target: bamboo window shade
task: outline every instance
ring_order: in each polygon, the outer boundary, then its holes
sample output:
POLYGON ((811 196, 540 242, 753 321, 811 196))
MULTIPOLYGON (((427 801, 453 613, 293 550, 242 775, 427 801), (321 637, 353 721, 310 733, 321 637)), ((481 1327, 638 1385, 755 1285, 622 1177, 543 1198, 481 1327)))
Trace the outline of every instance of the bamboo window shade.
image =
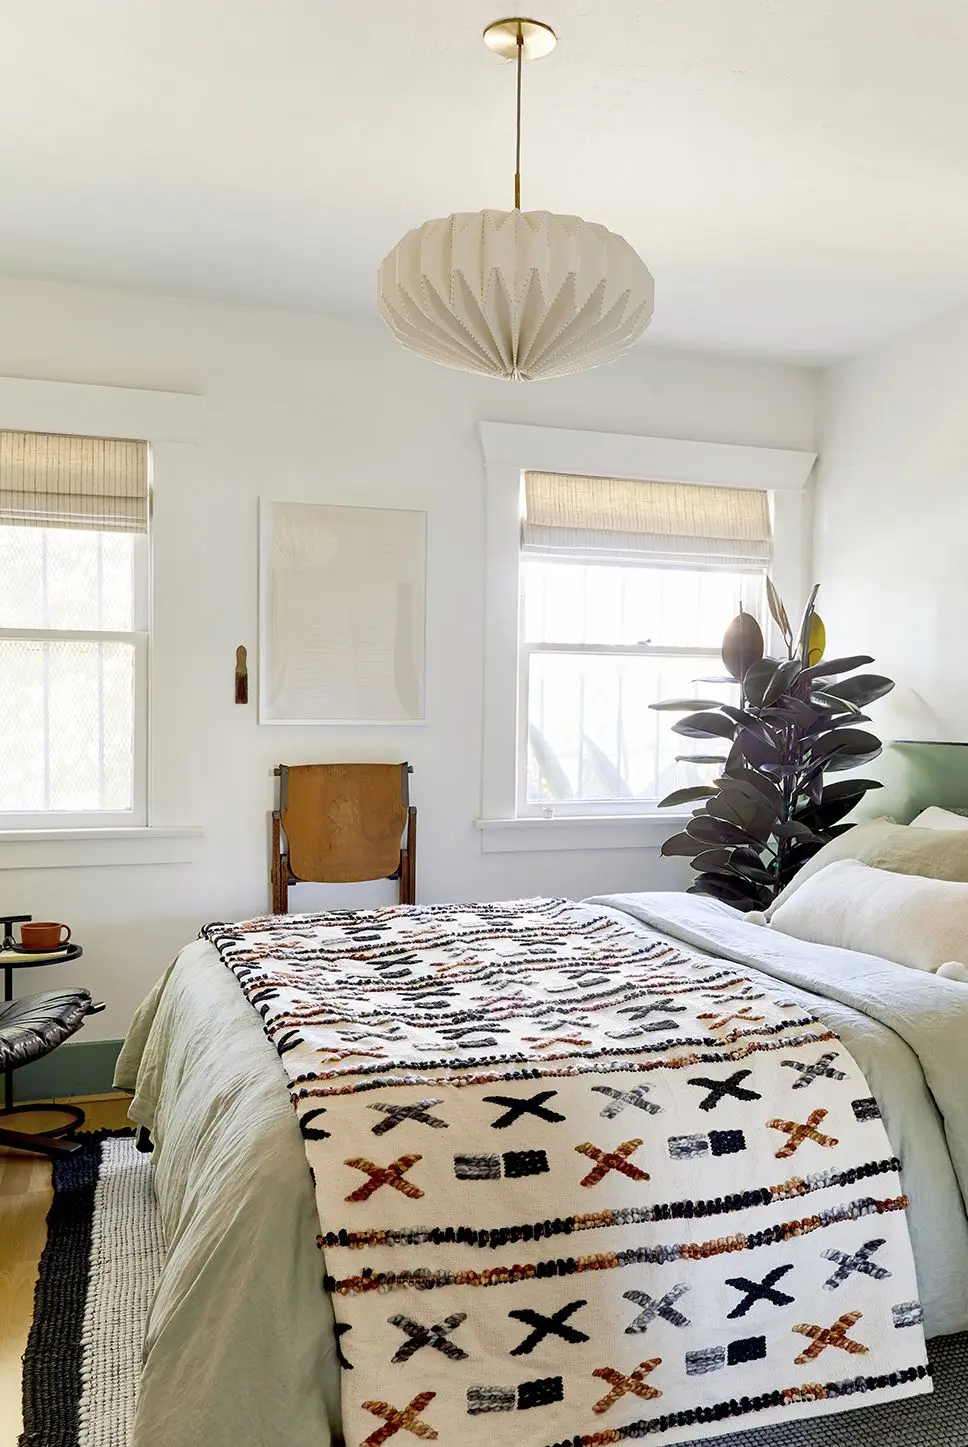
POLYGON ((531 472, 525 475, 526 513, 522 530, 522 548, 526 553, 590 555, 669 563, 735 566, 763 566, 771 555, 771 526, 768 494, 761 490, 531 472))
POLYGON ((114 532, 147 533, 149 512, 149 455, 146 441, 0 430, 0 525, 55 527, 114 532))

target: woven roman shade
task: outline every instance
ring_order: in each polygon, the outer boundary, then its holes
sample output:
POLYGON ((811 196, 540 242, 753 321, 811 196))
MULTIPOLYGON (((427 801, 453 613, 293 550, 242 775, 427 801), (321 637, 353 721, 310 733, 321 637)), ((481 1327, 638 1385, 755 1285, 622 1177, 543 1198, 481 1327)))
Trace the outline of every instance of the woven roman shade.
POLYGON ((529 472, 525 474, 526 511, 521 542, 524 552, 625 557, 633 555, 641 560, 685 564, 761 565, 770 561, 771 529, 768 494, 759 490, 529 472))
POLYGON ((145 533, 148 529, 148 443, 135 440, 69 436, 0 430, 0 525, 67 528, 119 532, 145 533))

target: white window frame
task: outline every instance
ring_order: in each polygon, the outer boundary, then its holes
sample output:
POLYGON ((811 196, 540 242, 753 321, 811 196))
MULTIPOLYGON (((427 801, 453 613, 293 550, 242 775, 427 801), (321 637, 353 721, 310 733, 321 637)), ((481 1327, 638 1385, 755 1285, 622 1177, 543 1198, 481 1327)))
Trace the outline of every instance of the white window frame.
POLYGON ((31 641, 46 643, 79 641, 93 643, 118 642, 134 645, 134 710, 132 724, 133 765, 132 808, 120 811, 101 810, 71 811, 49 809, 30 811, 0 811, 0 831, 29 830, 135 828, 147 826, 148 712, 148 680, 149 676, 151 569, 150 538, 148 534, 133 535, 133 614, 131 631, 45 628, 0 628, 0 640, 31 641))
POLYGON ((773 534, 771 576, 790 607, 797 608, 806 593, 809 550, 809 497, 805 489, 818 454, 800 450, 743 446, 482 421, 479 428, 485 467, 486 497, 485 540, 485 660, 481 818, 477 821, 483 851, 643 847, 658 844, 678 827, 677 815, 650 807, 608 812, 600 805, 593 816, 544 818, 519 813, 518 761, 520 756, 520 679, 521 503, 524 472, 531 471, 760 489, 770 494, 773 534))
MULTIPOLYGON (((621 656, 640 657, 695 658, 699 668, 714 670, 723 666, 717 648, 661 646, 649 644, 627 645, 529 642, 523 638, 524 570, 523 557, 519 562, 519 612, 516 786, 516 818, 553 818, 600 816, 637 816, 654 814, 659 800, 644 798, 613 800, 580 799, 555 801, 549 814, 549 806, 527 798, 530 659, 537 654, 621 656)), ((764 580, 766 568, 746 567, 728 570, 744 574, 752 586, 742 592, 742 605, 765 627, 761 599, 765 598, 764 580)), ((541 560, 561 566, 572 564, 602 564, 601 556, 570 553, 565 557, 550 552, 541 560)), ((643 566, 635 560, 608 558, 607 566, 643 566)), ((697 564, 689 563, 689 571, 698 571, 697 564)))
POLYGON ((168 507, 168 497, 196 495, 198 487, 198 443, 206 430, 206 399, 198 395, 89 384, 0 377, 0 428, 17 431, 144 440, 150 445, 152 494, 151 561, 143 574, 149 597, 145 602, 152 647, 144 649, 141 703, 145 718, 138 725, 146 741, 141 766, 142 824, 109 824, 98 811, 95 827, 71 827, 62 815, 47 823, 17 829, 8 814, 0 819, 0 871, 65 867, 166 864, 192 862, 203 826, 183 821, 191 800, 183 762, 190 735, 167 709, 165 729, 152 729, 156 701, 179 696, 183 653, 165 615, 153 619, 149 594, 160 570, 163 588, 177 587, 178 568, 183 566, 183 532, 178 511, 168 507))

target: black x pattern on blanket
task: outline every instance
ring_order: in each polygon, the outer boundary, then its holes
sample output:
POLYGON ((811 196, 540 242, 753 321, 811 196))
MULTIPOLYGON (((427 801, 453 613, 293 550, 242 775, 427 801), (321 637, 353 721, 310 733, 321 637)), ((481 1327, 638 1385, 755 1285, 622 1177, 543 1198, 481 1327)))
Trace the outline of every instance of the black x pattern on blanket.
POLYGON ((930 1390, 899 1169, 868 1085, 834 1032, 730 963, 693 953, 636 924, 561 900, 476 906, 399 908, 265 919, 206 928, 281 1053, 315 1185, 327 1287, 333 1296, 344 1376, 343 1425, 349 1447, 378 1447, 395 1435, 469 1447, 538 1447, 566 1442, 591 1447, 650 1435, 671 1443, 930 1390))

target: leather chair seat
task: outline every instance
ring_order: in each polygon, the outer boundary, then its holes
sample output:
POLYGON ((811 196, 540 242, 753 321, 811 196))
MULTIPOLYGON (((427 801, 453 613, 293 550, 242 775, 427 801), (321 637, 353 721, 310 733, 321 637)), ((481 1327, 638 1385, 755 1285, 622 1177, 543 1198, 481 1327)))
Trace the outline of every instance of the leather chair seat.
POLYGON ((74 988, 28 995, 0 1005, 0 1070, 14 1069, 45 1056, 78 1030, 87 1016, 104 1006, 96 1006, 90 993, 86 989, 74 988))

